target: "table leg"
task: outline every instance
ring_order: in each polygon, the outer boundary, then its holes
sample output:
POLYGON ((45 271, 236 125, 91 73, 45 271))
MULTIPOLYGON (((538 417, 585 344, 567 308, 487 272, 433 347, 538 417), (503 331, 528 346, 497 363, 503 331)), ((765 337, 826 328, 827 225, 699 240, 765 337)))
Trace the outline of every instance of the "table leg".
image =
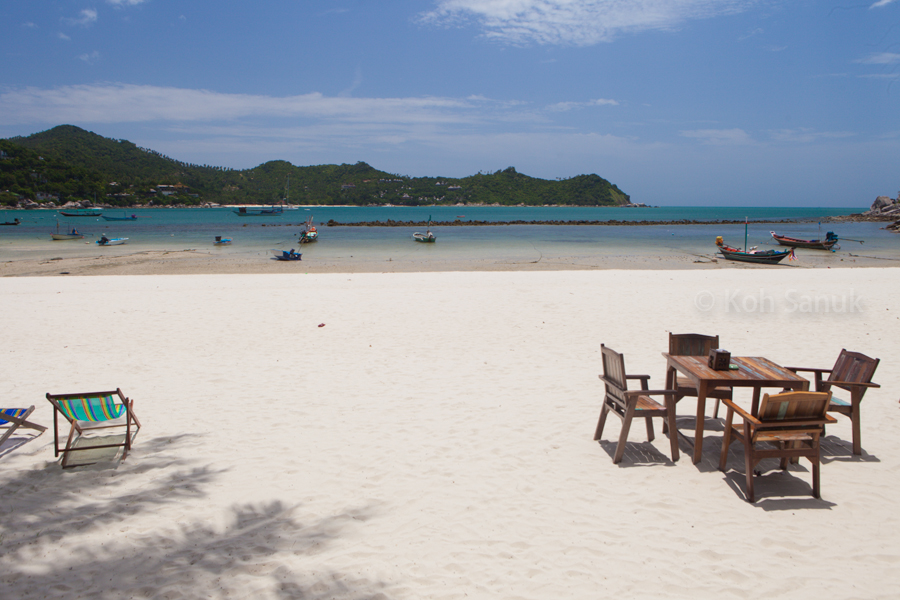
MULTIPOLYGON (((676 383, 677 371, 672 367, 668 365, 665 378, 665 389, 670 390, 676 390, 676 383)), ((668 419, 665 419, 663 425, 663 434, 669 434, 669 428, 668 419)), ((680 398, 676 397, 672 398, 674 406, 677 406, 677 402, 680 398)), ((669 435, 676 434, 677 436, 677 432, 673 432, 669 435)))
POLYGON ((693 464, 698 464, 702 458, 703 435, 705 420, 705 409, 707 390, 708 385, 706 381, 700 381, 698 384, 697 413, 695 429, 695 434, 693 460, 693 464))
POLYGON ((761 386, 753 386, 753 394, 751 408, 751 415, 758 418, 758 411, 761 392, 761 386))

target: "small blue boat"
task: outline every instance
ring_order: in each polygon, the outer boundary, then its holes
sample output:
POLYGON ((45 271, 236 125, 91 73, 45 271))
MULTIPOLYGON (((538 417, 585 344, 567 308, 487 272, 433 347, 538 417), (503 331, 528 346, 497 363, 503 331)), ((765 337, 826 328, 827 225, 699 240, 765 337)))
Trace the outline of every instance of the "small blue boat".
POLYGON ((137 215, 133 214, 131 216, 115 217, 108 216, 106 215, 102 215, 102 218, 107 221, 133 221, 138 219, 137 215))
POLYGON ((284 261, 300 261, 302 254, 297 252, 293 249, 289 251, 277 250, 272 250, 273 255, 277 260, 284 261))

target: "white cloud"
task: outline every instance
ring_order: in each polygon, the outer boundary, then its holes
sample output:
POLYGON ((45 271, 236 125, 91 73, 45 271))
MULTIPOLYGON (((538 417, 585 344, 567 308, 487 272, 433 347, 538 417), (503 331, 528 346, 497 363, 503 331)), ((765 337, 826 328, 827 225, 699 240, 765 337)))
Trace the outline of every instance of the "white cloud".
POLYGON ((773 130, 769 132, 771 139, 778 142, 797 143, 810 143, 830 139, 843 139, 852 137, 856 134, 849 132, 819 132, 805 127, 800 129, 789 129, 773 130))
POLYGON ((681 131, 680 134, 685 137, 697 139, 707 144, 718 145, 743 145, 752 143, 751 137, 744 130, 737 128, 732 129, 710 129, 681 131))
POLYGON ((673 29, 687 21, 740 12, 755 4, 756 0, 437 0, 435 9, 419 16, 420 22, 441 25, 454 25, 474 21, 484 29, 484 36, 504 43, 519 44, 534 43, 585 46, 611 40, 619 34, 650 30, 673 29))
POLYGON ((80 12, 78 17, 62 19, 63 21, 70 25, 75 25, 88 26, 94 23, 98 20, 98 12, 94 9, 84 9, 80 12))
POLYGON ((96 50, 90 53, 85 53, 78 56, 77 58, 89 64, 94 64, 98 60, 100 56, 100 52, 96 51, 96 50))
POLYGON ((108 3, 112 5, 117 7, 126 6, 135 6, 141 4, 147 0, 107 0, 108 3))
POLYGON ((31 22, 26 22, 21 25, 21 26, 27 28, 37 28, 37 26, 35 23, 31 22))
MULTIPOLYGON (((317 93, 287 97, 277 97, 243 94, 224 94, 211 91, 124 84, 69 85, 55 89, 25 88, 11 89, 0 93, 0 124, 21 123, 119 123, 161 120, 178 121, 209 121, 256 117, 328 119, 357 123, 426 123, 433 124, 471 122, 477 118, 475 109, 486 105, 477 101, 435 97, 399 98, 369 98, 327 97, 317 93)), ((98 59, 100 54, 96 52, 78 57, 87 61, 98 59)))
POLYGON ((67 35, 61 32, 58 32, 57 36, 59 40, 69 41, 72 39, 67 35))
POLYGON ((900 54, 896 53, 884 52, 882 53, 877 53, 856 61, 855 62, 863 64, 891 64, 900 63, 900 54))
POLYGON ((617 106, 620 104, 616 100, 608 99, 596 99, 585 102, 563 102, 557 103, 548 107, 548 110, 556 112, 562 112, 580 108, 596 106, 617 106))
POLYGON ((869 9, 882 7, 887 5, 890 4, 896 0, 878 0, 878 1, 874 3, 868 8, 871 8, 869 9))

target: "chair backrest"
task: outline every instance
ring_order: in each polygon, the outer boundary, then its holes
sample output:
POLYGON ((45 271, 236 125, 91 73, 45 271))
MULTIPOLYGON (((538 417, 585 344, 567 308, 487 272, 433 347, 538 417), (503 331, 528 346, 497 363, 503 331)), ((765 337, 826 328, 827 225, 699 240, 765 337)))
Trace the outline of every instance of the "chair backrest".
POLYGON ((47 398, 64 417, 69 420, 96 422, 111 420, 118 418, 124 414, 126 410, 125 399, 118 393, 122 402, 117 405, 115 399, 116 392, 98 392, 100 393, 52 395, 48 393, 47 398))
POLYGON ((711 336, 699 334, 675 334, 669 333, 669 354, 677 356, 708 356, 711 350, 719 348, 719 340, 718 336, 711 336))
POLYGON ((831 392, 785 392, 773 395, 765 394, 760 404, 758 412, 758 420, 765 424, 777 423, 786 427, 790 426, 792 422, 803 422, 807 424, 811 421, 820 420, 824 421, 831 397, 831 392))
POLYGON ((602 362, 604 377, 604 381, 606 385, 606 394, 608 398, 624 406, 626 401, 624 392, 627 390, 627 382, 623 355, 601 344, 602 362))
POLYGON ((4 418, 5 415, 10 417, 17 418, 23 418, 29 410, 25 408, 14 408, 10 409, 0 409, 0 426, 11 422, 4 418))
MULTIPOLYGON (((881 359, 874 359, 863 354, 842 349, 838 358, 827 381, 838 381, 856 383, 870 383, 876 369, 881 359)), ((860 397, 865 391, 865 387, 861 390, 860 397)))

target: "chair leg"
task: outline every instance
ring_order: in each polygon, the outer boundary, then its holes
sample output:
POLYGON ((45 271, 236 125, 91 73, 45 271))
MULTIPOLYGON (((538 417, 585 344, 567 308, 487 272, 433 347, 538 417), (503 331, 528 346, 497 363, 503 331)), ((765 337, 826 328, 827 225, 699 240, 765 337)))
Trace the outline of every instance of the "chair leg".
POLYGON ((609 405, 605 402, 604 402, 599 418, 597 427, 595 431, 594 441, 597 441, 601 439, 607 416, 610 409, 609 405))
POLYGON ((752 438, 750 434, 749 426, 746 422, 744 425, 744 440, 743 438, 744 447, 746 476, 747 498, 750 503, 755 503, 754 478, 754 465, 752 453, 752 438))
POLYGON ((614 464, 619 463, 623 457, 629 431, 634 414, 634 410, 633 406, 629 406, 624 416, 621 431, 613 460, 614 464))
POLYGON ((726 428, 723 436, 721 453, 720 458, 719 470, 725 472, 727 467, 728 454, 731 441, 731 424, 726 421, 726 428))
POLYGON ((715 402, 714 409, 714 418, 718 420, 718 412, 720 403, 720 399, 717 398, 715 402))
POLYGON ((820 460, 819 460, 818 451, 815 457, 810 457, 810 461, 812 462, 812 475, 813 479, 812 494, 813 497, 819 499, 820 497, 820 460))
POLYGON ((858 400, 852 403, 851 413, 850 416, 852 424, 853 454, 856 455, 861 455, 860 424, 860 408, 858 400))
POLYGON ((648 439, 649 442, 651 442, 655 439, 654 428, 652 422, 652 417, 645 417, 648 439))
POLYGON ((66 468, 68 462, 71 445, 73 441, 73 438, 77 428, 76 424, 73 422, 71 426, 70 430, 65 447, 62 451, 63 457, 61 465, 62 468, 66 468))

